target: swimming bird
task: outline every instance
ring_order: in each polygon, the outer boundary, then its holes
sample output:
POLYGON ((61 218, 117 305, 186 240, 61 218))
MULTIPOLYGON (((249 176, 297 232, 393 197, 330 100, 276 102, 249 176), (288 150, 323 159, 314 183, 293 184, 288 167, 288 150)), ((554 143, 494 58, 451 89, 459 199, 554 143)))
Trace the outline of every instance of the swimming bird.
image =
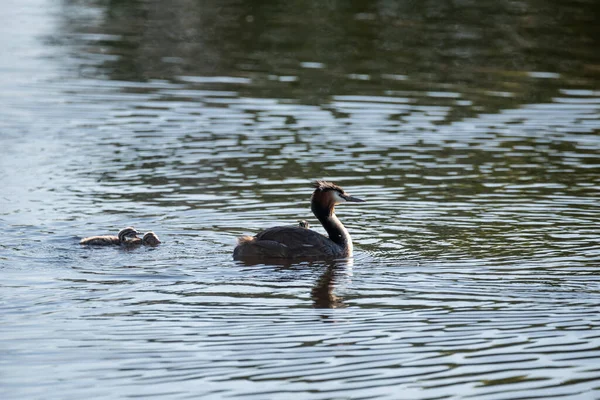
POLYGON ((237 260, 245 260, 261 258, 281 258, 285 259, 302 258, 332 258, 351 257, 353 253, 353 244, 349 233, 335 214, 334 209, 335 205, 347 202, 364 202, 364 200, 351 196, 340 187, 333 183, 317 180, 312 185, 315 189, 311 197, 311 210, 328 233, 328 237, 317 232, 300 226, 280 226, 267 229, 254 236, 243 236, 238 239, 238 243, 233 253, 233 258, 237 260))
POLYGON ((118 236, 107 235, 105 236, 94 236, 82 239, 80 242, 81 245, 100 245, 104 246, 113 245, 118 245, 125 244, 132 240, 139 239, 136 235, 140 233, 132 227, 127 227, 119 231, 118 236))
POLYGON ((158 237, 154 232, 150 231, 145 233, 141 239, 139 238, 132 239, 132 240, 126 243, 127 246, 132 245, 134 246, 139 245, 153 246, 158 246, 161 242, 158 237))

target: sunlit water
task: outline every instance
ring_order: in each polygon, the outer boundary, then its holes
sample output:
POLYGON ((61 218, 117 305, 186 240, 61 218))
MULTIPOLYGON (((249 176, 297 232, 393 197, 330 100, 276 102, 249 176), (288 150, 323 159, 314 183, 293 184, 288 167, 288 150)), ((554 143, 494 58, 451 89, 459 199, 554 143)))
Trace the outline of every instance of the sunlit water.
POLYGON ((257 8, 241 2, 165 7, 160 2, 10 1, 1 4, 0 49, 0 263, 1 267, 0 394, 4 398, 192 398, 429 399, 600 398, 600 149, 599 8, 592 1, 566 4, 536 2, 456 2, 455 7, 388 2, 365 6, 284 3, 257 8), (236 236, 303 219, 322 232, 309 207, 311 179, 331 179, 368 203, 338 206, 337 213, 354 237, 355 259, 324 263, 281 265, 246 265, 230 259, 236 236), (155 249, 87 248, 77 245, 81 236, 114 233, 126 225, 157 232, 164 243, 155 249))

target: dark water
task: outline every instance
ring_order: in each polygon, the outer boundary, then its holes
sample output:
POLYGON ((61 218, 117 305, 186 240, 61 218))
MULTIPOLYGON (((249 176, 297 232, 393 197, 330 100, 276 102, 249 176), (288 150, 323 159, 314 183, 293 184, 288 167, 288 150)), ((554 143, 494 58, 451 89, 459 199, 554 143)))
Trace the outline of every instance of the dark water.
POLYGON ((407 1, 343 2, 158 1, 10 0, 0 3, 0 308, 0 395, 4 398, 180 398, 431 399, 600 398, 600 5, 595 1, 407 1), (368 203, 338 207, 338 214, 354 237, 355 259, 326 263, 249 266, 230 260, 236 236, 305 218, 320 231, 309 209, 310 179, 333 180, 368 203), (81 248, 77 243, 82 236, 115 232, 127 225, 156 232, 165 243, 154 249, 81 248))

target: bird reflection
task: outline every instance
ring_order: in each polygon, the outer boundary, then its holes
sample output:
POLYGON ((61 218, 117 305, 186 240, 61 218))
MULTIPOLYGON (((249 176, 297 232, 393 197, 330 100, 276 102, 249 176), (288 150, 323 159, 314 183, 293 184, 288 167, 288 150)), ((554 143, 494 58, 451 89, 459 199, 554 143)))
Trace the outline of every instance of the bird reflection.
POLYGON ((352 259, 342 260, 336 262, 328 263, 326 269, 316 282, 311 291, 311 295, 314 308, 344 308, 348 306, 344 303, 344 298, 335 293, 335 289, 340 286, 340 281, 346 282, 347 284, 351 275, 352 259))
POLYGON ((293 266, 298 266, 303 264, 311 268, 315 268, 325 267, 324 271, 315 282, 311 290, 311 297, 314 308, 344 308, 348 306, 344 303, 344 298, 333 292, 341 286, 349 284, 352 275, 353 259, 347 259, 333 260, 325 263, 306 260, 302 260, 302 263, 293 263, 289 260, 276 259, 264 260, 260 263, 256 261, 237 261, 246 266, 267 265, 273 265, 279 268, 286 270, 293 266))

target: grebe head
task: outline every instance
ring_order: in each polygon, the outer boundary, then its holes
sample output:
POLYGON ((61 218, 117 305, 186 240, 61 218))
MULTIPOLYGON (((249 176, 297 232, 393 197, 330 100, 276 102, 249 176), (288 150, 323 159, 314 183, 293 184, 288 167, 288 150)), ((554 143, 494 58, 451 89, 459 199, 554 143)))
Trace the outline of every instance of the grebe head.
POLYGON ((158 237, 155 233, 150 231, 150 232, 145 233, 142 239, 142 242, 144 245, 155 246, 159 245, 161 242, 158 237))
POLYGON ((132 227, 127 227, 119 231, 118 236, 120 242, 123 243, 131 240, 137 238, 137 234, 141 233, 139 232, 134 228, 132 227))
POLYGON ((312 183, 315 190, 311 198, 311 203, 320 207, 332 210, 335 205, 347 202, 364 202, 366 201, 352 196, 347 193, 340 187, 333 183, 320 180, 318 180, 312 183))
POLYGON ((310 225, 308 221, 304 220, 299 220, 298 222, 298 226, 302 228, 309 229, 310 227, 310 225))

